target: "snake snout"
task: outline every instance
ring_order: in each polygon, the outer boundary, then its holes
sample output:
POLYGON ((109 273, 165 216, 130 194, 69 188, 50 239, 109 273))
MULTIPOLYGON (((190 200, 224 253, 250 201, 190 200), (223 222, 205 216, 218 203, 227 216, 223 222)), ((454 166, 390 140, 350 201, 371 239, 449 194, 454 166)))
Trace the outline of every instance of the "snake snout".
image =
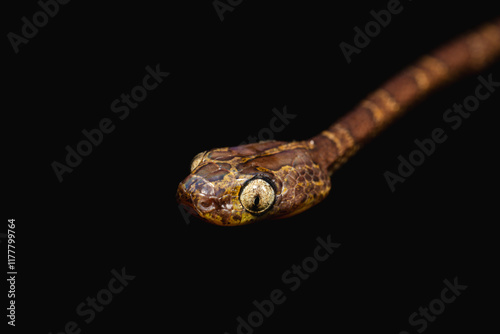
POLYGON ((193 214, 203 219, 209 219, 209 215, 227 208, 230 204, 226 203, 226 197, 221 198, 215 188, 214 184, 206 179, 191 175, 179 184, 176 197, 178 202, 186 208, 190 214, 193 214))

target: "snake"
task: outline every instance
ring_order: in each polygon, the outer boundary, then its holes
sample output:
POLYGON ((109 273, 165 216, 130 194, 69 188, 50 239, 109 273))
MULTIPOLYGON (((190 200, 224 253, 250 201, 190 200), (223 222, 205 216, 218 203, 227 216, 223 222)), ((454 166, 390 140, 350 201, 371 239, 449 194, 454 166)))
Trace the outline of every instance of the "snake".
POLYGON ((386 128, 405 112, 436 90, 464 76, 481 71, 500 58, 500 18, 497 18, 444 44, 433 51, 421 57, 388 80, 325 130, 310 139, 289 142, 270 140, 230 147, 216 148, 199 153, 192 159, 189 174, 178 186, 176 196, 177 202, 190 214, 210 223, 221 226, 238 226, 264 220, 286 218, 305 211, 324 200, 330 192, 332 174, 363 146, 386 128))

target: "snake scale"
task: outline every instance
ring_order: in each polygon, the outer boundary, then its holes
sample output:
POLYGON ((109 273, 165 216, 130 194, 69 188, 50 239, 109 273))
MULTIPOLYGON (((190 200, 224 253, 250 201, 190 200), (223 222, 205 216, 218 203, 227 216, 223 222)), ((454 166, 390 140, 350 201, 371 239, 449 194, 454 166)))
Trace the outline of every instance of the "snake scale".
POLYGON ((319 134, 307 140, 290 142, 268 141, 232 147, 218 148, 199 153, 191 162, 191 173, 178 185, 176 200, 191 213, 208 222, 223 226, 242 225, 265 219, 285 218, 303 212, 323 200, 331 190, 330 176, 337 169, 364 144, 385 128, 404 112, 435 90, 467 74, 480 71, 500 57, 500 17, 450 42, 417 60, 414 64, 401 71, 359 103, 355 108, 319 134))

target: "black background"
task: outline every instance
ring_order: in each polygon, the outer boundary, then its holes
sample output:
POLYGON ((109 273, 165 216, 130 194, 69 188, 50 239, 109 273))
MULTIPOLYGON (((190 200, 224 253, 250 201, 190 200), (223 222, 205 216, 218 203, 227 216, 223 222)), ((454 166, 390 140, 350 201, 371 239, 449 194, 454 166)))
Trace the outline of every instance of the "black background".
MULTIPOLYGON (((500 95, 496 92, 455 132, 441 120, 444 111, 473 93, 478 82, 475 76, 459 81, 425 101, 362 150, 332 178, 332 192, 324 202, 296 217, 235 228, 216 227, 191 218, 187 225, 175 201, 176 185, 187 175, 191 157, 208 148, 236 145, 270 124, 273 107, 297 115, 275 139, 302 140, 317 134, 403 67, 445 41, 495 16, 494 2, 453 2, 438 8, 433 1, 402 1, 403 9, 348 65, 338 45, 343 41, 353 44, 354 28, 371 20, 370 11, 386 8, 387 1, 325 3, 244 1, 220 20, 211 2, 118 2, 114 5, 73 1, 60 7, 59 13, 15 54, 8 40, 4 38, 4 180, 4 233, 8 218, 16 218, 17 280, 15 331, 24 332, 28 327, 42 333, 60 333, 68 321, 77 321, 83 333, 176 331, 182 333, 236 333, 237 316, 245 318, 255 309, 251 301, 267 299, 274 288, 283 290, 287 298, 255 332, 357 333, 378 331, 387 333, 418 332, 408 322, 409 315, 439 296, 446 278, 469 287, 426 330, 426 334, 484 330, 497 314, 486 302, 494 287, 493 272, 494 221, 498 223, 496 137, 500 95), (385 170, 396 171, 399 155, 407 156, 415 147, 413 140, 427 138, 435 127, 445 128, 448 138, 407 180, 391 192, 383 176, 385 170), (81 130, 96 128, 102 118, 111 118, 116 127, 60 184, 51 167, 53 161, 65 162, 65 145, 75 146, 83 137, 81 130), (106 287, 112 276, 110 270, 123 268, 136 278, 88 325, 75 312, 77 305, 106 287), (328 237, 342 246, 292 293, 281 279, 282 273, 312 254, 318 237, 328 237), (141 83, 147 66, 156 67, 171 74, 123 121, 109 109, 111 102, 141 83)), ((5 10, 4 37, 9 32, 20 33, 23 15, 30 18, 40 8, 33 0, 5 10)), ((481 73, 498 79, 499 64, 481 73)))

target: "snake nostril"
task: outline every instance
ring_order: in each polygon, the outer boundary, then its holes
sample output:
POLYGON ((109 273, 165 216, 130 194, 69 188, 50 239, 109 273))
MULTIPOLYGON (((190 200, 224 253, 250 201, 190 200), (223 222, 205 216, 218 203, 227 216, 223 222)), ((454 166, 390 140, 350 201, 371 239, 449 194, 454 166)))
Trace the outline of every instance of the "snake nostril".
POLYGON ((198 208, 202 211, 207 212, 213 210, 215 207, 215 203, 213 199, 205 198, 200 200, 197 203, 198 208))

